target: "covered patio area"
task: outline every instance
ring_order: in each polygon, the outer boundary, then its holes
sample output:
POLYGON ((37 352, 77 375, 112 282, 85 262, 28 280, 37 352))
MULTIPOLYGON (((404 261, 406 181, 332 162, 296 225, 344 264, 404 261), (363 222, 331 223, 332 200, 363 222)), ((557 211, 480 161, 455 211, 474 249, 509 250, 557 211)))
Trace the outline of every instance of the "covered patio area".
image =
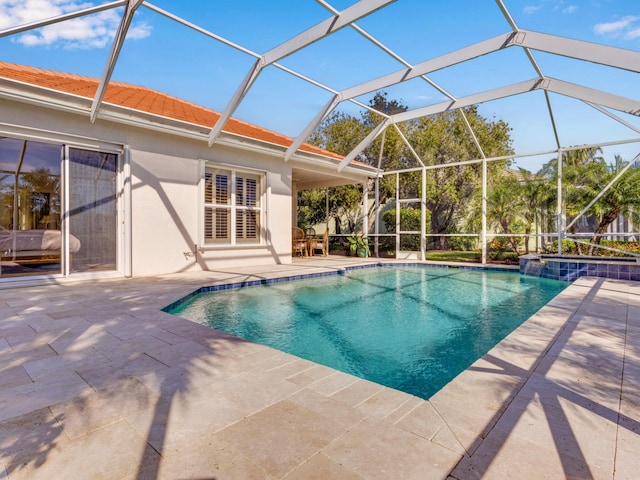
POLYGON ((65 283, 29 288, 3 289, 0 304, 0 478, 19 479, 79 478, 354 479, 583 478, 632 479, 639 469, 640 431, 640 285, 635 282, 581 277, 482 358, 427 401, 208 328, 161 312, 161 308, 201 286, 327 272, 377 261, 332 256, 297 259, 294 264, 233 269, 142 278, 101 280, 97 283, 65 283))

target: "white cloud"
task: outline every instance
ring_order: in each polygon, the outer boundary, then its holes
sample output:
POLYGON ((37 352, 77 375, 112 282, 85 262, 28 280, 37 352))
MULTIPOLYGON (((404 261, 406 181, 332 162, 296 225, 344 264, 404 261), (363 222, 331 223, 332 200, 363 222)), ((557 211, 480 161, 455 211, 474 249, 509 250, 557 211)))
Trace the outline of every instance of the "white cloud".
POLYGON ((634 40, 640 38, 640 27, 637 27, 626 32, 625 37, 623 37, 627 40, 634 40))
MULTIPOLYGON (((61 46, 65 48, 79 48, 83 49, 102 48, 109 45, 117 30, 121 17, 121 9, 111 9, 102 12, 54 24, 18 35, 12 38, 14 42, 29 46, 61 46)), ((91 6, 94 4, 75 0, 0 0, 0 29, 26 24, 74 12, 91 6)), ((130 27, 127 38, 134 39, 145 38, 151 34, 152 28, 148 23, 134 21, 130 27)))
POLYGON ((622 35, 626 37, 629 33, 640 28, 632 25, 640 20, 640 17, 636 16, 627 16, 617 21, 596 24, 594 27, 594 33, 601 35, 622 35))
POLYGON ((523 10, 525 14, 529 15, 534 13, 542 8, 542 5, 538 5, 534 6, 532 5, 528 5, 530 6, 525 6, 523 10))
POLYGON ((578 9, 578 6, 574 5, 570 5, 562 10, 562 13, 565 14, 571 14, 575 13, 578 9))

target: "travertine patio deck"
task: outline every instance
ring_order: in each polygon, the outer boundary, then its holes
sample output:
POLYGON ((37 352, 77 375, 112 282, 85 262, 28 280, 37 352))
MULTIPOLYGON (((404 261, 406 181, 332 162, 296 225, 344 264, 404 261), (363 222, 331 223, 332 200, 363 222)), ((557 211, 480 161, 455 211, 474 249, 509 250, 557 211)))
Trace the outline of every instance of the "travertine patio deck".
POLYGON ((345 259, 313 259, 283 266, 80 283, 0 290, 0 479, 186 479, 377 479, 560 478, 636 479, 640 466, 640 283, 582 277, 428 402, 160 312, 160 308, 202 285, 313 272, 345 266, 345 259))

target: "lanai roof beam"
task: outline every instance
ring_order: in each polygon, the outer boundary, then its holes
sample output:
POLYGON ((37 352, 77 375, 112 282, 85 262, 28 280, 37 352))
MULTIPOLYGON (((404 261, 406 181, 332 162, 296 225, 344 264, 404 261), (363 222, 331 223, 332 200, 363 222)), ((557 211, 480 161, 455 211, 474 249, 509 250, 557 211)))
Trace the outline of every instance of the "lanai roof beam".
MULTIPOLYGON (((640 102, 638 101, 548 77, 543 80, 539 79, 534 79, 466 96, 454 101, 440 103, 391 115, 384 123, 397 123, 435 114, 456 108, 461 108, 498 99, 516 95, 543 88, 546 96, 549 91, 631 114, 640 116, 640 102)), ((376 137, 370 135, 351 152, 347 155, 340 165, 346 165, 358 155, 376 137)), ((557 144, 560 145, 551 107, 547 95, 547 102, 557 144)))
MULTIPOLYGON (((518 33, 520 29, 518 27, 515 21, 511 15, 509 11, 504 4, 502 0, 495 0, 502 13, 505 18, 511 27, 514 33, 518 33)), ((525 47, 524 46, 524 50, 530 62, 538 74, 541 79, 545 77, 537 62, 534 57, 529 48, 525 47)))
POLYGON ((391 116, 392 122, 402 122, 438 113, 456 108, 460 108, 502 98, 532 91, 540 87, 540 79, 535 79, 517 83, 491 90, 474 94, 460 98, 454 101, 447 101, 432 105, 398 113, 391 116))
POLYGON ((225 38, 188 21, 174 14, 145 1, 144 6, 145 7, 173 21, 220 42, 241 52, 251 56, 257 59, 260 58, 260 55, 225 38))
POLYGON ((517 83, 463 97, 452 102, 444 102, 391 115, 391 122, 401 122, 438 113, 455 108, 460 108, 486 102, 541 89, 577 99, 594 103, 640 117, 640 101, 635 100, 552 78, 547 77, 543 80, 534 79, 517 83))
POLYGON ((556 79, 547 77, 547 85, 545 89, 556 93, 599 105, 640 117, 640 101, 594 89, 589 88, 584 86, 556 79))
POLYGON ((213 144, 227 122, 260 73, 262 69, 331 34, 347 26, 358 19, 368 15, 388 4, 392 3, 396 0, 361 0, 338 14, 334 15, 305 31, 293 37, 262 55, 252 67, 212 129, 209 135, 209 145, 213 144))
POLYGON ((524 30, 520 30, 514 44, 519 46, 567 57, 630 71, 640 73, 640 52, 583 41, 543 33, 524 30))
MULTIPOLYGON (((396 123, 393 123, 393 125, 403 141, 414 157, 419 163, 421 167, 422 167, 426 166, 414 148, 407 139, 396 123)), ((380 169, 380 163, 377 168, 380 169)))
POLYGON ((548 91, 544 91, 546 105, 549 115, 552 128, 553 131, 557 149, 560 149, 561 145, 557 128, 554 115, 549 96, 548 91))
POLYGON ((113 42, 109 57, 99 84, 91 107, 90 119, 91 123, 95 122, 109 82, 122 47, 125 41, 126 35, 136 10, 142 4, 143 0, 127 0, 124 12, 113 42))
MULTIPOLYGON (((455 98, 424 75, 428 73, 478 57, 509 46, 509 40, 514 34, 510 32, 458 50, 424 62, 412 67, 408 67, 393 73, 363 83, 340 92, 339 96, 341 100, 351 100, 361 95, 415 78, 421 77, 446 96, 455 102, 455 98)), ((304 136, 305 132, 311 133, 319 126, 323 119, 317 116, 303 131, 294 142, 297 149, 309 136, 304 136)))
POLYGON ((359 145, 354 148, 338 165, 338 172, 342 171, 349 163, 354 160, 356 156, 360 154, 372 141, 390 125, 390 118, 386 118, 379 124, 361 141, 359 145))
POLYGON ((635 131, 636 133, 640 133, 640 128, 636 127, 633 125, 627 122, 611 112, 605 109, 600 106, 590 102, 585 101, 585 103, 593 108, 606 115, 623 125, 635 131))

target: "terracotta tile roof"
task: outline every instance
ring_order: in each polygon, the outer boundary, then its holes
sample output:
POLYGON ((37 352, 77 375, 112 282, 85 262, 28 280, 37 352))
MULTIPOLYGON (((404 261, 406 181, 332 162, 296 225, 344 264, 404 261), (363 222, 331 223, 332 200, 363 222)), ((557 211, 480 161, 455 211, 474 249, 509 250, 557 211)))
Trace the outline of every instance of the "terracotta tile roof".
MULTIPOLYGON (((220 117, 220 113, 154 90, 144 87, 111 81, 105 93, 103 102, 211 128, 220 117)), ((91 99, 95 96, 99 83, 99 79, 14 64, 0 62, 0 77, 30 84, 91 99)), ((293 139, 284 135, 232 118, 226 124, 223 131, 286 147, 292 145, 293 139)), ((299 150, 340 159, 344 158, 335 153, 304 143, 299 150)))

